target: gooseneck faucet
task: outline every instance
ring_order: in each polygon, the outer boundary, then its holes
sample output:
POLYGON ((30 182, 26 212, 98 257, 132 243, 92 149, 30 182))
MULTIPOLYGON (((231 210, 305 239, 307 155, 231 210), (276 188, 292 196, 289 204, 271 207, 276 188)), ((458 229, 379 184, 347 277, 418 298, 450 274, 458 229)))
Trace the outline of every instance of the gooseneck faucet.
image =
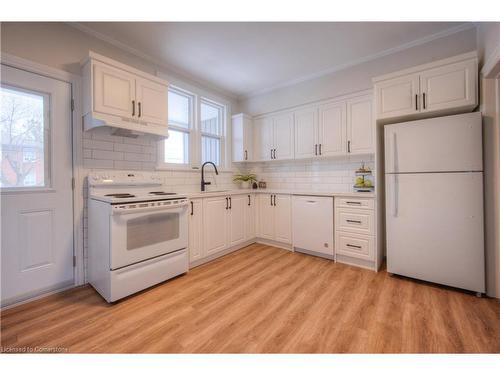
POLYGON ((216 165, 212 162, 208 161, 204 163, 203 164, 201 168, 201 191, 205 191, 205 186, 211 184, 211 182, 205 182, 204 175, 204 167, 208 164, 210 164, 214 167, 216 175, 218 175, 218 171, 216 165))

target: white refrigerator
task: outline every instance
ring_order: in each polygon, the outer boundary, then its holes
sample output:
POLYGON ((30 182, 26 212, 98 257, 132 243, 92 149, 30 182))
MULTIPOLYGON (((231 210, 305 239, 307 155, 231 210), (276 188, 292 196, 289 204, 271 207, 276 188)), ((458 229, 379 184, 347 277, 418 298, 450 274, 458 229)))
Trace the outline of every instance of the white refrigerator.
POLYGON ((387 272, 481 293, 485 293, 485 260, 484 249, 483 204, 482 122, 480 112, 470 113, 389 125, 385 127, 386 230, 387 236, 387 272))

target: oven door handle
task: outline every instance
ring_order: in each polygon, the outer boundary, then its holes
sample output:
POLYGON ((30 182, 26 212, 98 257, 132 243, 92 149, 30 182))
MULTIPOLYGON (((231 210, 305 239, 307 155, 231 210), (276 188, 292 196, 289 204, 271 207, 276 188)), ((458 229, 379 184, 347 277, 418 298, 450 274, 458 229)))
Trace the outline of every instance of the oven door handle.
POLYGON ((187 209, 188 203, 186 200, 186 202, 175 204, 167 205, 153 206, 141 207, 140 204, 137 204, 138 207, 132 208, 126 207, 128 208, 120 208, 120 205, 113 206, 112 211, 112 215, 123 215, 139 213, 163 211, 167 212, 176 209, 183 208, 187 209))

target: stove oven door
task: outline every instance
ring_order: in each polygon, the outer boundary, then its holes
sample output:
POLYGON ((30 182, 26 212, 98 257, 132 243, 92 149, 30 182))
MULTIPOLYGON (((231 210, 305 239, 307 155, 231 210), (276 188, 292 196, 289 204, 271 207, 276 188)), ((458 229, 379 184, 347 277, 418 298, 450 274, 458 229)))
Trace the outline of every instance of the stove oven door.
POLYGON ((111 235, 110 239, 111 257, 111 269, 113 270, 172 252, 187 248, 188 242, 187 204, 182 206, 139 211, 135 210, 116 212, 110 216, 111 235))

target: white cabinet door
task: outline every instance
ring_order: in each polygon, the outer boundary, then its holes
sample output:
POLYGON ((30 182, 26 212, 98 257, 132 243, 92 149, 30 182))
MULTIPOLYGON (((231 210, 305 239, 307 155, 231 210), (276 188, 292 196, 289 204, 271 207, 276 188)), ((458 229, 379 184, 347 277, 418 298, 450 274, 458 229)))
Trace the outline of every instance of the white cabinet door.
POLYGON ((371 96, 367 96, 350 100, 347 103, 347 136, 349 144, 349 152, 353 154, 361 154, 374 153, 375 145, 374 139, 375 135, 375 125, 372 116, 372 100, 371 96))
POLYGON ((377 101, 377 119, 381 119, 404 116, 418 113, 420 109, 418 104, 419 86, 419 74, 414 74, 395 78, 380 82, 375 84, 375 89, 377 101))
POLYGON ((319 110, 318 141, 320 149, 318 152, 322 156, 334 156, 346 154, 346 118, 345 103, 341 102, 330 103, 320 106, 319 110))
POLYGON ((316 107, 294 112, 295 130, 295 158, 298 159, 315 157, 318 153, 317 126, 317 108, 316 107))
POLYGON ((250 117, 243 114, 239 114, 232 117, 232 134, 233 144, 232 142, 233 150, 233 161, 236 162, 253 161, 253 140, 252 121, 250 117))
POLYGON ((227 248, 228 232, 227 217, 228 219, 228 200, 224 197, 215 197, 213 198, 205 198, 203 201, 203 222, 204 226, 203 237, 204 247, 206 256, 214 254, 227 248))
POLYGON ((190 262, 198 260, 204 257, 203 252, 204 252, 203 245, 203 205, 201 199, 192 199, 190 203, 189 230, 189 258, 190 262))
POLYGON ((167 116, 168 102, 168 87, 153 81, 141 78, 137 78, 136 83, 137 116, 138 119, 150 123, 167 126, 168 120, 167 116))
POLYGON ((229 222, 229 246, 233 246, 245 241, 245 206, 247 202, 247 195, 234 195, 229 198, 229 213, 230 217, 229 222))
POLYGON ((274 232, 275 234, 274 225, 274 207, 272 204, 272 194, 258 194, 258 209, 259 213, 258 220, 259 232, 259 236, 266 239, 274 240, 274 232))
POLYGON ((247 200, 245 206, 245 211, 244 215, 245 219, 245 240, 250 240, 256 237, 256 203, 254 194, 249 194, 245 196, 247 200))
POLYGON ((293 113, 287 113, 279 115, 273 117, 274 127, 274 150, 275 148, 274 157, 276 159, 293 159, 294 155, 294 128, 293 113))
POLYGON ((420 81, 422 96, 422 112, 436 111, 451 108, 458 108, 462 107, 475 106, 477 102, 477 63, 474 61, 468 61, 444 66, 434 69, 422 72, 420 76, 420 81))
POLYGON ((259 119, 255 121, 254 144, 254 153, 255 157, 259 160, 271 160, 271 156, 272 150, 274 146, 274 134, 273 119, 270 117, 265 117, 259 119))
POLYGON ((135 100, 136 93, 135 90, 136 85, 135 76, 122 70, 105 65, 96 64, 93 66, 94 72, 93 79, 94 111, 127 118, 136 118, 137 114, 137 104, 135 100))
POLYGON ((280 242, 287 243, 292 243, 291 222, 291 195, 284 195, 276 194, 274 200, 274 214, 275 240, 280 242))

